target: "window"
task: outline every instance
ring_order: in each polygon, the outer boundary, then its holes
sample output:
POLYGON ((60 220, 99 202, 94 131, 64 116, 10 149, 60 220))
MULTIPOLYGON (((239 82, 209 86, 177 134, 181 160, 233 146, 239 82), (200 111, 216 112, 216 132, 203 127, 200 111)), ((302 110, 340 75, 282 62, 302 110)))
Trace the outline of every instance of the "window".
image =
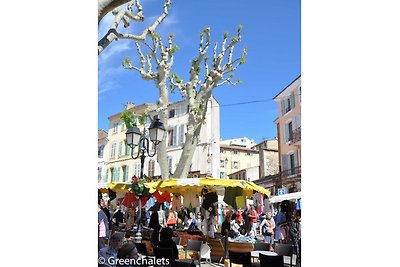
POLYGON ((296 173, 296 169, 299 165, 298 158, 296 153, 290 153, 286 155, 282 155, 282 165, 283 171, 289 175, 294 174, 296 173))
POLYGON ((176 136, 176 127, 177 129, 176 125, 173 129, 168 130, 168 146, 172 146, 176 145, 176 140, 175 142, 176 136))
POLYGON ((119 167, 115 167, 113 168, 112 169, 112 174, 111 181, 114 182, 119 182, 119 167))
POLYGON ((121 122, 121 132, 125 130, 126 128, 125 123, 123 122, 121 122))
POLYGON ((301 103, 301 85, 299 88, 299 100, 301 103))
POLYGON ((283 128, 284 142, 287 143, 289 141, 293 140, 293 130, 295 127, 295 123, 294 121, 290 121, 290 122, 283 124, 283 128))
POLYGON ((251 156, 251 152, 246 152, 246 155, 251 156))
POLYGON ((129 182, 129 166, 127 165, 123 167, 123 181, 125 182, 129 182))
POLYGON ((235 169, 239 169, 240 167, 240 166, 239 162, 235 161, 233 163, 233 168, 235 169))
POLYGON ((98 157, 101 158, 103 157, 103 154, 105 145, 102 145, 98 147, 98 157))
POLYGON ((169 112, 169 118, 171 118, 175 117, 175 109, 170 109, 169 112))
POLYGON ((113 143, 111 149, 111 159, 114 159, 115 157, 115 155, 116 143, 113 143))
POLYGON ((293 124, 294 123, 290 122, 288 124, 288 130, 289 138, 288 136, 289 140, 289 141, 293 140, 293 124))
POLYGON ((127 144, 126 140, 124 141, 125 149, 125 155, 131 155, 131 147, 128 145, 127 144))
POLYGON ((224 148, 220 148, 220 153, 221 153, 225 154, 226 152, 224 148))
POLYGON ((225 178, 225 172, 220 172, 220 178, 225 178))
POLYGON ((237 155, 238 153, 239 155, 239 151, 235 150, 233 150, 233 154, 237 155))
POLYGON ((114 122, 113 127, 113 132, 114 134, 118 132, 118 125, 119 123, 118 122, 114 122))
POLYGON ((220 160, 220 166, 221 168, 225 168, 225 160, 220 160))
POLYGON ((294 100, 294 93, 292 93, 292 94, 281 102, 282 115, 283 115, 290 111, 295 107, 294 100))
POLYGON ((151 160, 149 161, 148 170, 148 176, 150 177, 154 177, 155 161, 156 160, 151 160))
POLYGON ((141 164, 139 163, 135 163, 134 166, 134 174, 138 179, 140 176, 141 168, 141 164))

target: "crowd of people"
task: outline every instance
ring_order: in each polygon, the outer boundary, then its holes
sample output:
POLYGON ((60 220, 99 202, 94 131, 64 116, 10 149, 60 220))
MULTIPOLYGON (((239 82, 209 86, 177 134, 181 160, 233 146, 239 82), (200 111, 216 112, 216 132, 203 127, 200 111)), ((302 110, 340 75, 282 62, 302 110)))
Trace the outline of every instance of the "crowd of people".
MULTIPOLYGON (((174 211, 160 208, 147 210, 144 214, 142 224, 147 227, 153 229, 151 240, 154 246, 164 245, 169 246, 172 241, 172 229, 183 229, 196 231, 209 232, 211 227, 213 233, 218 233, 231 239, 246 238, 257 240, 262 240, 267 243, 272 244, 276 242, 283 243, 292 243, 296 254, 300 257, 301 235, 301 211, 289 206, 289 201, 280 203, 275 209, 258 213, 256 207, 252 205, 248 205, 245 209, 227 209, 226 207, 222 213, 223 221, 220 226, 217 219, 213 219, 210 224, 205 217, 206 212, 201 209, 193 209, 189 210, 183 207, 179 211, 174 211)), ((108 253, 118 253, 120 247, 118 242, 113 243, 112 234, 107 248, 105 239, 120 226, 126 223, 127 217, 132 216, 119 205, 110 210, 104 203, 99 203, 99 214, 98 218, 99 236, 99 250, 106 248, 108 253)), ((121 252, 133 256, 135 253, 131 251, 133 253, 121 252)), ((130 250, 126 246, 123 251, 130 250)), ((273 251, 273 245, 269 248, 273 251)))

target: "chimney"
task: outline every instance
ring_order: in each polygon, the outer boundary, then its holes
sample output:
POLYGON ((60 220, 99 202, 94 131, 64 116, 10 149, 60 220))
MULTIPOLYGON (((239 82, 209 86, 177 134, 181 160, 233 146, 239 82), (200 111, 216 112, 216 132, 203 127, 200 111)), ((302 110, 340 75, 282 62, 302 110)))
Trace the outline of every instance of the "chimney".
POLYGON ((131 102, 127 102, 125 106, 125 110, 128 110, 134 107, 135 105, 131 102))

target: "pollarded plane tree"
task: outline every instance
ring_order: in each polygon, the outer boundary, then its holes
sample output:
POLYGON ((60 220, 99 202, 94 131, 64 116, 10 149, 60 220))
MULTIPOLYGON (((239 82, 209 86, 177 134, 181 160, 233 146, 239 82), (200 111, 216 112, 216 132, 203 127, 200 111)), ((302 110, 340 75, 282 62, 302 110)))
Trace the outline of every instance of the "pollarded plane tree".
POLYGON ((151 25, 146 28, 139 34, 125 33, 118 31, 118 26, 122 23, 125 28, 130 27, 130 21, 143 22, 145 18, 142 7, 139 0, 98 0, 98 24, 104 17, 104 16, 110 12, 114 15, 114 18, 107 33, 98 41, 98 55, 110 44, 114 41, 120 39, 127 39, 137 41, 141 41, 145 40, 146 36, 153 34, 157 27, 168 15, 168 10, 171 5, 171 0, 166 0, 164 4, 163 12, 151 25), (128 2, 126 8, 122 8, 120 7, 128 2))
POLYGON ((216 42, 211 50, 210 47, 210 27, 205 28, 200 34, 200 38, 198 54, 191 62, 189 73, 189 79, 185 82, 177 73, 170 73, 174 62, 174 53, 179 49, 173 42, 173 36, 168 36, 168 45, 164 46, 162 39, 158 34, 151 34, 151 41, 136 42, 136 49, 140 59, 140 66, 134 66, 127 56, 123 63, 124 68, 130 70, 138 71, 143 79, 154 81, 159 93, 159 97, 157 103, 157 109, 160 120, 168 127, 167 117, 169 93, 177 90, 188 104, 189 112, 185 142, 182 148, 182 153, 174 173, 170 175, 168 167, 165 140, 160 144, 157 155, 157 159, 161 169, 161 174, 163 178, 167 178, 171 176, 177 178, 183 178, 188 176, 190 166, 196 148, 199 142, 200 130, 206 119, 207 105, 214 89, 225 84, 234 85, 240 83, 240 80, 233 81, 233 74, 241 64, 245 63, 245 59, 247 52, 244 47, 239 58, 233 58, 235 47, 241 40, 241 33, 242 25, 237 28, 237 34, 228 40, 228 32, 225 33, 221 45, 216 42), (143 48, 149 51, 145 55, 143 48))

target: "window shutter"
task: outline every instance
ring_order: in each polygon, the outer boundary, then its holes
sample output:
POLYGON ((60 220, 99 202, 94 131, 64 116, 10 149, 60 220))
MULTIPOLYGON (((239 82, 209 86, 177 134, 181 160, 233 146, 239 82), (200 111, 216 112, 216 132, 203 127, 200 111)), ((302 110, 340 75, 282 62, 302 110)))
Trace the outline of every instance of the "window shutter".
POLYGON ((125 182, 128 182, 129 176, 129 166, 128 164, 125 168, 125 182))
POLYGON ((122 141, 120 141, 119 144, 118 152, 118 156, 119 158, 122 154, 122 141))
POLYGON ((297 153, 294 153, 294 166, 295 168, 298 167, 298 162, 297 153))
POLYGON ((283 139, 285 144, 287 141, 288 136, 287 131, 287 127, 288 129, 287 124, 283 124, 283 139))
POLYGON ((288 155, 282 155, 282 162, 283 160, 282 165, 282 170, 284 171, 289 169, 288 158, 289 160, 288 155))
POLYGON ((177 145, 178 141, 178 133, 177 135, 178 127, 176 126, 174 126, 173 131, 173 144, 174 146, 177 145))
POLYGON ((105 172, 106 174, 105 173, 106 178, 106 182, 108 182, 108 170, 107 168, 105 172))
POLYGON ((285 113, 285 100, 281 101, 281 107, 282 117, 285 113))
POLYGON ((291 107, 291 109, 294 109, 295 105, 295 97, 293 92, 290 97, 291 107))
POLYGON ((184 143, 185 125, 183 125, 183 124, 179 126, 179 144, 180 144, 184 143))

